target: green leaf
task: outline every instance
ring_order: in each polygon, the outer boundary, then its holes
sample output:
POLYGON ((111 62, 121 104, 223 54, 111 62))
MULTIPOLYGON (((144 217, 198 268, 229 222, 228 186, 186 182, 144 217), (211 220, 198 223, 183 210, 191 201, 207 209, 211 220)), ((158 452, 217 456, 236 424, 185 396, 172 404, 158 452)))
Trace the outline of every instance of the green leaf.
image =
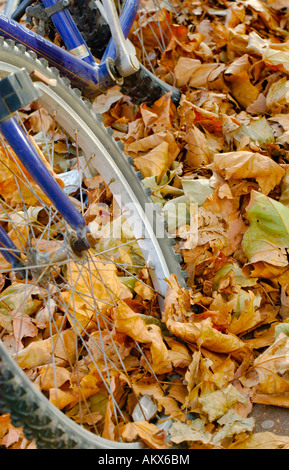
POLYGON ((154 202, 161 203, 162 206, 166 201, 165 196, 172 196, 174 197, 183 195, 185 193, 182 189, 172 186, 171 184, 174 178, 178 173, 180 171, 178 167, 171 171, 167 170, 162 177, 160 181, 158 181, 158 177, 154 176, 149 176, 143 179, 142 182, 144 186, 150 188, 153 194, 152 198, 154 198, 154 202), (155 200, 156 198, 160 201, 155 200))
POLYGON ((242 125, 234 135, 235 139, 240 142, 243 137, 245 136, 249 137, 252 141, 258 141, 261 145, 271 143, 275 140, 272 128, 267 121, 265 117, 263 117, 255 121, 251 121, 249 125, 242 125))
POLYGON ((236 265, 229 263, 227 264, 217 271, 213 282, 213 289, 217 289, 220 279, 227 275, 232 269, 233 271, 234 278, 235 284, 236 284, 241 287, 248 287, 253 286, 257 283, 258 279, 259 278, 252 278, 244 275, 240 267, 236 265))
POLYGON ((275 328, 275 338, 277 338, 278 337, 280 333, 284 333, 287 336, 289 336, 289 319, 288 319, 283 322, 276 325, 275 328))
POLYGON ((179 227, 185 225, 190 224, 190 204, 192 204, 191 200, 190 195, 186 195, 177 197, 172 200, 167 202, 163 207, 162 212, 163 210, 164 217, 168 223, 168 233, 175 233, 179 227))
POLYGON ((136 281, 136 277, 134 276, 119 276, 120 281, 132 290, 134 289, 136 281))
POLYGON ((251 195, 251 199, 247 209, 247 216, 250 226, 243 236, 242 247, 245 254, 251 263, 259 261, 264 261, 275 266, 282 267, 287 266, 288 262, 285 248, 289 246, 289 209, 279 202, 261 193, 252 190, 251 195))
POLYGON ((98 412, 104 418, 97 424, 103 424, 108 400, 108 391, 100 391, 87 399, 86 402, 82 402, 76 405, 69 410, 66 414, 68 417, 78 422, 80 416, 89 412, 91 414, 98 412))

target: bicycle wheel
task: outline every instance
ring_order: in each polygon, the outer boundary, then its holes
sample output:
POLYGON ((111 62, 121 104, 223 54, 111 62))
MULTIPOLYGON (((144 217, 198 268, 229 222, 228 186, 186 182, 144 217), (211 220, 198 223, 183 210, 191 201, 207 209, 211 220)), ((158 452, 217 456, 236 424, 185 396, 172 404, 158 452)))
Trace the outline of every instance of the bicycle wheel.
MULTIPOLYGON (((0 403, 1 411, 10 413, 13 425, 22 426, 27 439, 36 439, 38 448, 114 448, 143 445, 138 443, 120 443, 122 426, 131 421, 131 415, 139 404, 140 392, 135 392, 137 371, 143 371, 142 380, 155 383, 161 387, 157 369, 150 362, 151 353, 146 340, 144 351, 140 346, 138 336, 122 325, 122 314, 130 321, 140 321, 139 313, 154 309, 157 317, 157 299, 162 303, 166 287, 165 278, 174 272, 183 286, 184 280, 171 243, 163 229, 163 222, 155 210, 136 173, 121 151, 121 146, 112 139, 110 131, 82 100, 77 90, 72 90, 68 82, 47 67, 46 61, 37 59, 34 53, 1 38, 0 45, 0 77, 23 67, 45 80, 35 84, 43 93, 38 105, 17 114, 19 121, 29 134, 52 172, 71 168, 71 162, 75 165, 78 183, 73 182, 73 200, 82 210, 97 241, 94 247, 83 258, 70 253, 66 240, 68 229, 61 217, 34 183, 2 139, 1 144, 1 224, 13 240, 26 267, 23 280, 1 259, 0 328, 0 403), (90 182, 93 188, 89 195, 96 198, 96 205, 85 207, 82 174, 88 189, 90 182), (68 253, 61 259, 51 259, 48 254, 60 246, 68 253), (55 86, 48 86, 49 80, 56 80, 55 86)), ((150 326, 152 333, 160 338, 159 326, 150 326)), ((157 319, 144 317, 155 323, 157 319)))

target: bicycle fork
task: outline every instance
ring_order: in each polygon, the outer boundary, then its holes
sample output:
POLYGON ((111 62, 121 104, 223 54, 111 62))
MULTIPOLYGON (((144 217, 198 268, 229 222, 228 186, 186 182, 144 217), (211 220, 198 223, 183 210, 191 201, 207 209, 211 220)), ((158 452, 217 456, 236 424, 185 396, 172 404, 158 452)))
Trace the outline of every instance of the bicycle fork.
MULTIPOLYGON (((26 169, 39 186, 63 217, 68 224, 76 233, 74 243, 71 247, 75 253, 79 255, 90 246, 87 240, 87 229, 85 221, 82 215, 68 198, 41 160, 35 148, 16 120, 17 119, 11 115, 21 108, 38 99, 40 96, 39 90, 34 86, 27 71, 23 69, 2 79, 0 83, 0 131, 1 133, 26 169)), ((0 225, 0 252, 9 263, 15 268, 20 269, 24 266, 22 262, 17 248, 0 225)))

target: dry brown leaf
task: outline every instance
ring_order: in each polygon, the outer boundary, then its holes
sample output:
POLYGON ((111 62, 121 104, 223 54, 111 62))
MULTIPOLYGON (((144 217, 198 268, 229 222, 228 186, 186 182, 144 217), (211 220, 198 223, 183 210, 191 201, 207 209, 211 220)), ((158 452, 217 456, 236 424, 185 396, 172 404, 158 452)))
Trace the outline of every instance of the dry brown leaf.
POLYGON ((112 313, 115 326, 118 331, 126 334, 135 340, 140 342, 147 343, 151 342, 151 336, 146 325, 139 315, 132 310, 124 301, 119 301, 117 306, 112 309, 112 313))
POLYGON ((142 115, 145 119, 145 125, 153 130, 153 132, 158 132, 170 130, 172 127, 172 121, 176 113, 176 108, 171 99, 171 91, 162 96, 155 102, 151 108, 144 103, 140 104, 140 111, 142 115))
POLYGON ((138 157, 133 161, 137 169, 140 170, 144 177, 156 176, 158 181, 160 181, 163 175, 169 167, 169 153, 168 155, 169 148, 169 144, 163 140, 163 142, 143 156, 138 157))
POLYGON ((211 163, 211 152, 205 134, 199 130, 196 126, 193 126, 187 130, 186 140, 187 144, 186 147, 187 149, 186 160, 188 164, 191 168, 198 168, 205 165, 211 163))
POLYGON ((42 367, 40 371, 41 383, 41 390, 45 390, 49 391, 49 389, 54 387, 61 388, 65 383, 70 381, 71 373, 65 367, 61 367, 57 366, 48 365, 42 367))
POLYGON ((181 87, 181 86, 189 84, 189 86, 198 88, 199 87, 206 87, 210 86, 210 82, 214 82, 217 78, 225 69, 225 65, 216 63, 207 63, 203 64, 200 60, 184 57, 180 57, 176 65, 174 70, 176 78, 177 86, 181 87))
POLYGON ((176 79, 176 86, 181 87, 188 84, 189 82, 195 67, 197 66, 197 67, 201 65, 201 61, 200 60, 187 57, 183 57, 181 56, 178 60, 178 61, 174 69, 174 71, 176 79))
POLYGON ((234 75, 230 78, 231 92, 234 97, 245 109, 249 106, 253 104, 258 98, 259 92, 258 88, 252 84, 249 76, 246 70, 242 72, 234 75))
POLYGON ((168 160, 167 169, 170 167, 180 153, 180 149, 178 145, 172 132, 168 131, 162 132, 157 132, 148 136, 144 137, 140 139, 136 139, 134 142, 128 143, 125 147, 126 152, 131 155, 135 154, 136 157, 142 156, 144 152, 147 152, 157 147, 163 142, 168 142, 168 160))
POLYGON ((145 421, 139 421, 141 422, 130 423, 126 424, 121 431, 122 438, 127 442, 131 442, 135 440, 138 436, 150 447, 154 449, 165 449, 171 446, 169 443, 165 443, 166 437, 165 431, 160 430, 157 426, 152 423, 149 423, 145 421))
POLYGON ((238 440, 234 443, 229 446, 230 449, 269 449, 288 448, 289 442, 289 436, 283 436, 277 435, 271 432, 259 432, 252 435, 243 439, 238 440))
POLYGON ((240 246, 245 229, 245 225, 243 221, 235 200, 227 197, 221 198, 216 190, 213 194, 208 197, 202 207, 200 207, 198 212, 199 216, 199 221, 198 244, 203 245, 209 243, 214 252, 220 250, 227 256, 228 256, 235 252, 240 246))
POLYGON ((265 196, 279 184, 285 174, 285 170, 273 160, 269 157, 256 152, 242 151, 237 151, 235 152, 229 152, 215 155, 214 160, 217 170, 222 171, 227 179, 233 178, 237 179, 250 178, 254 178, 258 183, 265 196))
POLYGON ((170 348, 168 351, 169 360, 171 361, 174 367, 177 367, 184 368, 188 367, 191 362, 191 355, 187 347, 181 343, 169 337, 166 337, 166 341, 168 344, 170 348))
POLYGON ((17 353, 16 358, 18 365, 23 368, 26 369, 51 363, 53 354, 55 359, 55 363, 59 365, 73 364, 76 358, 75 339, 75 335, 73 331, 69 330, 64 330, 64 331, 45 340, 30 343, 27 347, 17 353))
MULTIPOLYGON (((231 353, 238 350, 244 346, 244 343, 236 336, 230 333, 224 334, 214 328, 211 318, 210 318, 192 323, 185 320, 184 315, 187 311, 188 306, 186 302, 184 305, 184 294, 179 285, 178 288, 179 296, 175 293, 171 292, 172 288, 168 291, 165 302, 165 308, 163 316, 163 320, 170 331, 176 336, 189 343, 193 343, 215 352, 224 353, 231 353), (173 319, 178 317, 178 321, 173 319)), ((175 284, 176 280, 174 275, 171 275, 169 282, 175 284)))

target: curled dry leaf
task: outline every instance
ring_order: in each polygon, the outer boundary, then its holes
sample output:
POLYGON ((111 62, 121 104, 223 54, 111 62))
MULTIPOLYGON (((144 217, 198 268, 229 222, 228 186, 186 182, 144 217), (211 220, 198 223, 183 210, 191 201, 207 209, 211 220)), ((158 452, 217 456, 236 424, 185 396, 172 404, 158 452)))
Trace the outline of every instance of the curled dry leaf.
POLYGON ((33 367, 40 366, 51 363, 54 354, 56 363, 60 366, 74 363, 76 358, 75 335, 72 330, 64 330, 64 331, 45 340, 30 343, 28 346, 17 353, 16 358, 18 365, 25 369, 29 369, 33 367))
POLYGON ((136 158, 134 162, 137 169, 140 170, 144 177, 156 176, 158 181, 160 181, 163 175, 167 169, 169 160, 168 153, 169 146, 167 142, 163 141, 163 142, 149 152, 145 155, 136 158))
POLYGON ((240 151, 238 152, 229 152, 215 155, 214 160, 217 170, 222 171, 225 175, 226 179, 232 178, 236 179, 253 178, 258 182, 263 193, 266 195, 278 185, 279 185, 285 174, 285 170, 268 156, 262 155, 257 152, 240 151))
POLYGON ((135 340, 143 343, 147 343, 151 342, 151 337, 149 333, 148 328, 138 314, 133 311, 124 301, 120 301, 117 306, 113 308, 113 318, 116 329, 120 332, 126 334, 135 340))
POLYGON ((277 449, 288 448, 289 444, 289 436, 280 436, 268 431, 266 432, 259 432, 247 437, 247 435, 240 439, 230 445, 229 449, 277 449))
POLYGON ((166 440, 166 432, 161 430, 155 425, 153 423, 149 423, 145 421, 141 421, 139 422, 126 424, 121 431, 121 436, 126 442, 130 442, 136 439, 137 435, 150 447, 154 449, 165 449, 171 446, 170 444, 165 442, 166 440))
MULTIPOLYGON (((199 321, 189 322, 186 318, 189 314, 190 307, 189 302, 189 297, 185 298, 184 290, 178 286, 179 296, 169 291, 166 298, 164 314, 163 315, 163 319, 168 329, 177 337, 189 343, 193 343, 215 352, 222 353, 232 353, 243 348, 245 345, 238 337, 230 333, 223 333, 217 330, 213 325, 211 318, 207 318, 199 321), (177 322, 174 318, 178 318, 177 322)), ((175 275, 171 275, 170 280, 169 280, 173 285, 177 282, 175 275)))

